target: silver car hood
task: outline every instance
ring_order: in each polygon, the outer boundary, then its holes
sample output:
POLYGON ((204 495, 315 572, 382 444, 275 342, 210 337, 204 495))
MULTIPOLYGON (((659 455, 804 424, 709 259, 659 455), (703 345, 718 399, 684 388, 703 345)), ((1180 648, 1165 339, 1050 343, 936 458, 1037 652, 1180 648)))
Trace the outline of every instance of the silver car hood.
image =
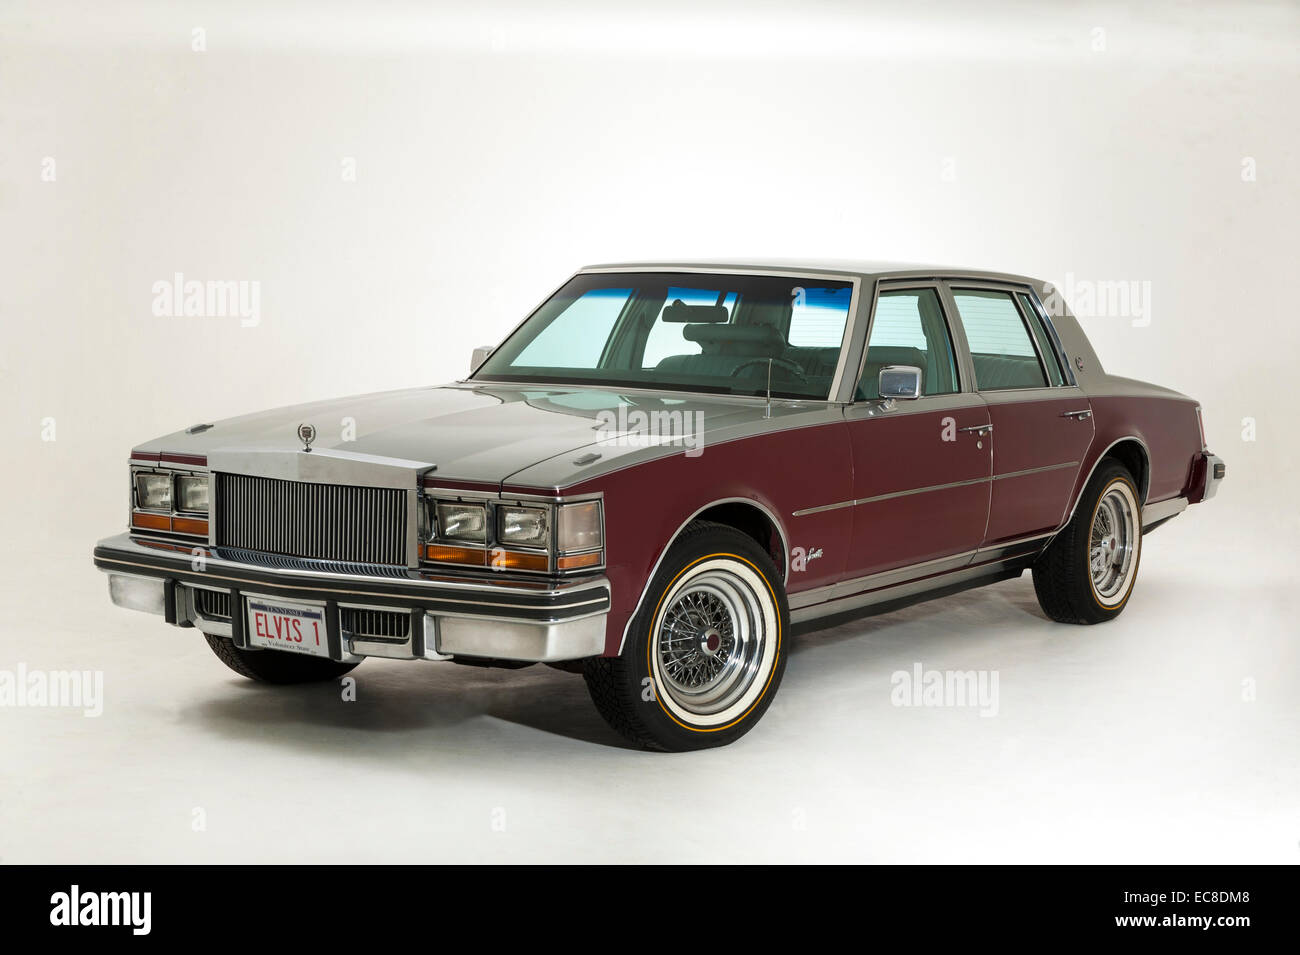
POLYGON ((199 433, 177 432, 136 447, 142 453, 207 455, 213 462, 301 455, 304 446, 296 434, 299 424, 312 424, 318 433, 312 447, 332 459, 348 459, 364 469, 365 463, 389 461, 418 469, 431 468, 434 479, 561 488, 607 471, 665 455, 701 453, 708 443, 792 425, 799 419, 837 417, 838 410, 824 402, 773 401, 770 407, 761 399, 676 393, 616 392, 581 386, 525 386, 464 382, 448 385, 364 395, 281 408, 219 421, 199 433), (632 437, 617 428, 622 423, 637 431, 637 413, 675 412, 686 425, 686 435, 676 442, 632 437))

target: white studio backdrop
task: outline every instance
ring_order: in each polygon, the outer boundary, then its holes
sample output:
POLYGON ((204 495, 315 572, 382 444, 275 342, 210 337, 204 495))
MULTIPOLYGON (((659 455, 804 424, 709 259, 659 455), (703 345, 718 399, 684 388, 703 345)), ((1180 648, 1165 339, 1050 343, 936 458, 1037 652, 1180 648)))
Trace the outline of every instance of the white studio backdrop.
POLYGON ((604 3, 78 2, 0 0, 0 522, 0 669, 94 670, 105 680, 102 716, 54 708, 0 708, 0 861, 791 860, 1295 861, 1298 512, 1294 505, 1297 325, 1290 299, 1296 259, 1300 10, 1295 3, 604 3), (751 256, 877 258, 1004 269, 1059 282, 1109 370, 1178 388, 1202 401, 1210 443, 1230 469, 1220 495, 1149 538, 1135 597, 1120 620, 1099 628, 1062 628, 1043 619, 1026 578, 812 634, 796 642, 781 695, 762 724, 735 747, 665 759, 618 748, 577 677, 540 666, 519 672, 370 660, 358 671, 361 700, 343 705, 332 687, 268 693, 227 673, 194 634, 112 606, 90 553, 95 540, 125 529, 128 449, 161 433, 271 406, 461 378, 474 346, 494 342, 580 264, 617 259, 751 256), (998 720, 963 709, 902 709, 891 701, 891 675, 918 665, 950 672, 989 668, 1003 680, 998 720), (245 290, 221 315, 188 315, 160 298, 177 276, 245 290), (395 791, 427 813, 373 814, 395 791), (726 813, 684 812, 683 791, 726 813), (508 834, 488 825, 507 806, 508 834))

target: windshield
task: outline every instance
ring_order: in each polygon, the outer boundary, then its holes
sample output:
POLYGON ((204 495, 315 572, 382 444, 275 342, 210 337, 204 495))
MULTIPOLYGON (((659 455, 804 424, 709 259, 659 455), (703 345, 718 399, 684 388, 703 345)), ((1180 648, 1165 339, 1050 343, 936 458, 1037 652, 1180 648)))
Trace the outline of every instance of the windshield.
POLYGON ((473 380, 587 384, 744 395, 766 395, 770 376, 773 397, 827 399, 846 329, 853 288, 848 281, 742 274, 631 272, 581 274, 573 278, 511 335, 472 376, 473 380))

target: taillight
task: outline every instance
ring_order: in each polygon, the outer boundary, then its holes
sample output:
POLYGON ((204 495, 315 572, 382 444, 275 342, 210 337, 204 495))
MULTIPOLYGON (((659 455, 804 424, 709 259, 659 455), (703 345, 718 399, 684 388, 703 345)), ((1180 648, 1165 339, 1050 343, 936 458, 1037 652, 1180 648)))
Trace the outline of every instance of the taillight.
POLYGON ((1202 450, 1206 450, 1208 446, 1206 439, 1201 406, 1197 405, 1195 410, 1202 446, 1202 450))

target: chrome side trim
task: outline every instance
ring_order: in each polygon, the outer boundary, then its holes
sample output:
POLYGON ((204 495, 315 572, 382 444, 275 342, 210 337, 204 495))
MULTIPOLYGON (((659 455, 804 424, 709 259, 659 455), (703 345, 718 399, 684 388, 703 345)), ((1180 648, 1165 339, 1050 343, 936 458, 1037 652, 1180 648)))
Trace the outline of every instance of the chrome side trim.
POLYGON ((1063 469, 1068 468, 1077 468, 1081 462, 1076 460, 1056 464, 993 475, 991 480, 995 481, 1063 469))
POLYGON ((1073 461, 961 481, 891 492, 871 497, 851 500, 796 510, 792 512, 792 516, 799 517, 844 508, 925 493, 997 481, 1078 466, 1079 461, 1073 461))
POLYGON ((1144 505, 1142 509, 1142 525, 1144 529, 1152 524, 1172 517, 1180 513, 1190 505, 1186 497, 1177 497, 1162 501, 1144 505))
POLYGON ((1003 566, 1027 555, 1019 555, 968 566, 931 576, 881 587, 868 591, 836 598, 822 603, 791 610, 791 623, 796 624, 863 608, 901 598, 917 595, 951 585, 995 575, 1005 568, 1003 566))
POLYGON ((976 551, 975 560, 982 562, 980 558, 1000 559, 1013 556, 1024 556, 1038 550, 1042 547, 1026 549, 1028 545, 1041 542, 1045 543, 1052 535, 1051 533, 1042 533, 989 545, 983 545, 976 551))
POLYGON ((955 555, 951 555, 834 583, 788 596, 788 602, 792 612, 797 608, 803 608, 854 595, 866 591, 892 586, 934 574, 959 569, 969 563, 976 551, 970 550, 955 555))
POLYGON ((991 558, 976 564, 981 567, 993 562, 1027 556, 1038 550, 1027 546, 1047 539, 1050 534, 1039 534, 965 552, 847 580, 789 596, 789 604, 792 609, 808 607, 827 600, 834 600, 864 592, 892 586, 918 579, 958 570, 982 557, 991 558))
POLYGON ((773 512, 760 502, 751 498, 730 497, 713 501, 699 508, 683 521, 669 539, 660 552, 646 579, 645 583, 626 625, 619 646, 618 653, 622 654, 631 625, 641 610, 652 583, 665 557, 677 539, 685 529, 698 515, 715 506, 728 503, 741 503, 753 506, 763 512, 777 529, 781 539, 783 555, 782 580, 783 586, 788 583, 789 573, 789 552, 788 535, 783 524, 773 512))
POLYGON ((840 502, 795 510, 791 513, 793 517, 801 517, 851 507, 858 503, 856 500, 849 500, 840 502))

